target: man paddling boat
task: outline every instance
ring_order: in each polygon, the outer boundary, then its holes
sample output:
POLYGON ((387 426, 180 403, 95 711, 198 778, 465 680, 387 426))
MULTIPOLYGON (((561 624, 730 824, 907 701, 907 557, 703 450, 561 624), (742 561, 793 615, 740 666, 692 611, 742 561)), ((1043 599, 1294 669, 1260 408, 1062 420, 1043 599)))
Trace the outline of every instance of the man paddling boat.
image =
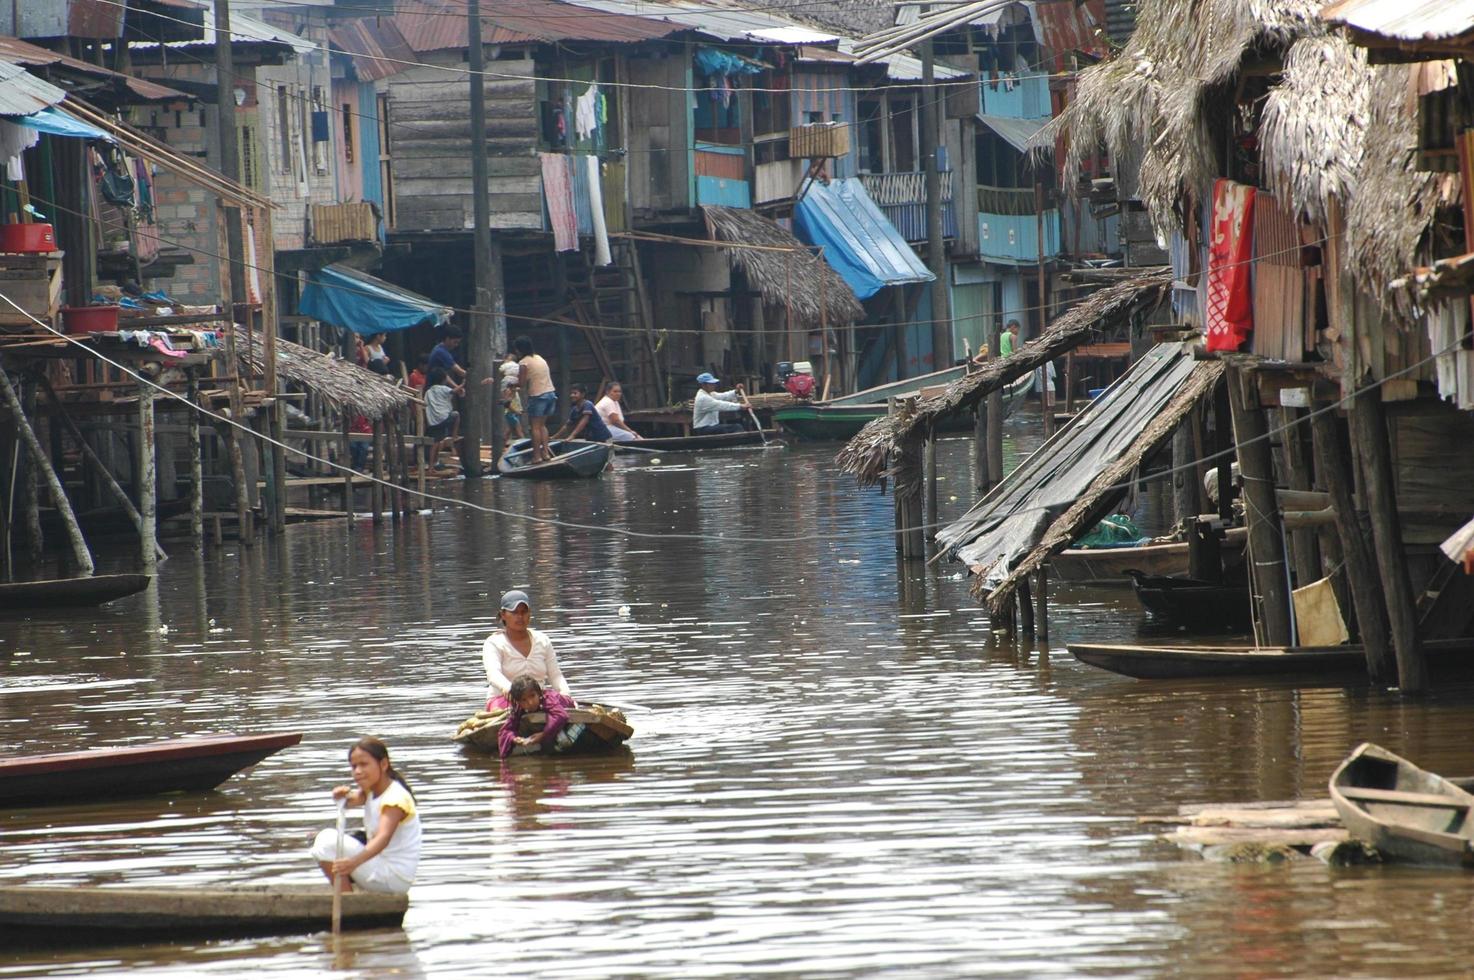
POLYGON ((710 373, 701 373, 696 380, 700 387, 694 399, 691 435, 699 436, 741 432, 746 430, 741 423, 721 423, 721 412, 739 410, 742 406, 743 387, 739 384, 729 391, 717 391, 718 379, 710 373))

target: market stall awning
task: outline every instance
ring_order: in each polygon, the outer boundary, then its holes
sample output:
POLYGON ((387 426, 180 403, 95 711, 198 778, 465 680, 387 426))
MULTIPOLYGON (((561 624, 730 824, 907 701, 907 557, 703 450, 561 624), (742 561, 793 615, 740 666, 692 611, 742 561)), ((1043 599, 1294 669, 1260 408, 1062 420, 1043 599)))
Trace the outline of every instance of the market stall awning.
POLYGON ((1003 117, 979 113, 977 118, 983 125, 1003 139, 1020 152, 1025 153, 1029 151, 1031 141, 1040 130, 1049 123, 1050 119, 1027 119, 1003 117))
POLYGON ((344 265, 335 264, 309 273, 298 304, 299 313, 363 334, 407 329, 421 325, 441 325, 449 320, 453 309, 425 297, 344 265))
POLYGON ((869 196, 858 178, 836 179, 827 184, 818 181, 812 182, 794 210, 794 231, 800 239, 811 245, 823 247, 825 258, 862 301, 886 286, 933 281, 934 276, 869 196))
POLYGON ((1223 369, 1221 362, 1195 362, 1190 344, 1163 342, 1150 350, 1064 429, 1010 473, 993 491, 963 516, 937 533, 937 542, 977 572, 983 593, 1007 590, 1022 575, 1087 532, 1123 498, 1131 484, 1130 472, 1172 436, 1180 420, 1200 399, 1211 393, 1223 369))

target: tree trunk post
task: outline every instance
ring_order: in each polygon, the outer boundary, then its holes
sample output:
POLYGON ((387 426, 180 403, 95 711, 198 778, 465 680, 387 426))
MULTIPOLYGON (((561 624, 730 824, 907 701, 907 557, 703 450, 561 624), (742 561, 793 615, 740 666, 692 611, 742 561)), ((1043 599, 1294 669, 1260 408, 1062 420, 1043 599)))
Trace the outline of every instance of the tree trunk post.
POLYGON ((197 547, 203 550, 204 529, 203 506, 203 474, 202 443, 199 408, 200 390, 198 370, 191 367, 188 371, 188 381, 187 396, 192 409, 188 411, 188 449, 190 461, 190 525, 191 535, 197 547))
POLYGON ((137 384, 139 429, 138 451, 139 495, 136 525, 140 535, 140 552, 143 570, 150 575, 155 574, 157 563, 157 544, 156 540, 157 510, 156 443, 155 434, 154 387, 146 381, 137 384))
POLYGON ((1230 365, 1228 370, 1230 407, 1233 423, 1233 431, 1244 488, 1252 587, 1259 597, 1264 641, 1269 645, 1288 645, 1292 643, 1289 587, 1268 429, 1254 389, 1252 377, 1236 365, 1230 365))
MULTIPOLYGON (((40 472, 46 481, 54 504, 61 518, 70 542, 75 563, 83 576, 92 576, 94 569, 92 558, 58 475, 47 458, 23 409, 22 402, 9 377, 8 366, 0 359, 0 391, 13 417, 16 427, 30 454, 35 470, 40 472)), ((36 530, 39 536, 39 518, 36 530)))

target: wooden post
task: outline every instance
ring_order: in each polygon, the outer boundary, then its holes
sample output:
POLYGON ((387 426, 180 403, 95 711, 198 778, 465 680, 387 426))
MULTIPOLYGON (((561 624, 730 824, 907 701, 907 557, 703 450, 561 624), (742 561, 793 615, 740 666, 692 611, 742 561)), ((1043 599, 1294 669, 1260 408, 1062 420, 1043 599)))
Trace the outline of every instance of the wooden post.
POLYGON ((154 395, 154 387, 145 381, 137 384, 139 428, 138 455, 138 489, 139 497, 137 525, 141 540, 140 552, 143 570, 150 575, 156 571, 157 494, 154 395))
POLYGON ((1200 500, 1200 488, 1194 463, 1194 448, 1193 431, 1196 425, 1196 409, 1192 409, 1175 431, 1172 440, 1172 451, 1171 458, 1173 469, 1172 477, 1174 522, 1178 524, 1191 520, 1201 513, 1200 500))
POLYGON ((1329 494, 1335 515, 1335 527, 1345 561, 1344 574, 1351 596, 1356 628, 1365 652, 1369 677, 1377 684, 1391 684, 1396 672, 1389 637, 1388 620, 1371 546, 1357 513, 1353 498, 1354 475, 1342 444, 1336 417, 1328 412, 1318 412, 1311 417, 1313 447, 1320 480, 1329 494))
MULTIPOLYGON (((26 549, 27 559, 33 570, 40 567, 44 552, 44 534, 40 520, 40 506, 37 474, 39 469, 28 451, 20 466, 22 481, 22 506, 23 522, 26 529, 26 549)), ((27 417, 34 416, 36 406, 35 387, 33 383, 23 382, 21 399, 23 411, 27 417)))
POLYGON ((1022 576, 1018 581, 1015 593, 1019 614, 1022 635, 1030 637, 1035 636, 1035 617, 1029 576, 1022 576))
POLYGON ((383 520, 384 488, 379 481, 384 479, 383 426, 382 418, 372 422, 372 437, 371 451, 373 456, 371 473, 375 479, 370 486, 372 520, 375 525, 381 524, 383 520))
POLYGON ((1232 505, 1234 494, 1232 476, 1232 464, 1234 459, 1232 417, 1228 392, 1230 374, 1226 373, 1216 387, 1214 395, 1215 431, 1215 454, 1217 461, 1218 514, 1224 522, 1231 522, 1234 517, 1232 505))
MULTIPOLYGON (((250 445, 264 488, 261 498, 262 513, 268 534, 276 534, 275 517, 277 502, 281 489, 276 482, 276 471, 273 446, 264 440, 252 437, 250 445)), ((252 431, 255 435, 269 436, 272 428, 271 417, 274 411, 271 402, 267 401, 260 405, 253 420, 252 431)))
MULTIPOLYGON (((933 351, 933 370, 942 370, 952 362, 952 321, 950 305, 950 289, 944 245, 943 209, 941 197, 941 180, 938 156, 940 140, 938 98, 925 96, 921 100, 921 109, 919 149, 923 160, 925 204, 927 227, 927 264, 934 278, 931 284, 932 312, 931 334, 933 351)), ((929 38, 922 46, 923 88, 924 93, 938 93, 934 86, 934 66, 933 43, 929 38)))
POLYGON ((187 395, 191 408, 188 412, 188 443, 190 462, 190 530, 197 547, 203 549, 204 526, 203 515, 203 469, 200 413, 196 410, 200 402, 200 390, 198 369, 190 368, 187 373, 188 381, 187 395))
POLYGON ((1396 491, 1385 416, 1378 389, 1374 387, 1358 393, 1352 401, 1349 416, 1353 440, 1358 448, 1368 512, 1398 671, 1398 687, 1404 694, 1422 693, 1427 688, 1427 668, 1416 632, 1417 620, 1396 504, 1396 491))
MULTIPOLYGON (((1281 440, 1290 489, 1306 491, 1313 489, 1313 452, 1304 410, 1284 407, 1281 411, 1282 434, 1281 440)), ((1309 528, 1299 528, 1290 533, 1290 554, 1295 574, 1295 584, 1301 588, 1318 579, 1321 565, 1316 530, 1309 528)))
POLYGON ((971 442, 972 461, 976 478, 976 491, 979 495, 986 494, 994 482, 991 474, 988 442, 989 418, 987 399, 979 402, 975 408, 975 416, 973 438, 971 442))
POLYGON ((343 492, 343 505, 346 516, 351 520, 354 514, 354 471, 352 465, 352 434, 351 429, 352 421, 351 410, 346 405, 342 409, 342 448, 340 461, 343 468, 344 481, 343 492))
MULTIPOLYGON (((286 403, 278 397, 270 410, 270 435, 277 444, 272 446, 271 464, 276 494, 271 519, 275 533, 284 533, 287 521, 287 491, 288 487, 286 437, 287 426, 286 419, 286 403)), ((268 358, 274 360, 274 344, 273 349, 267 353, 268 358)))
POLYGON ((413 430, 416 436, 415 455, 418 473, 417 478, 417 489, 421 495, 425 494, 427 485, 428 448, 422 443, 425 436, 425 424, 423 406, 413 403, 410 408, 414 422, 413 430))
POLYGON ((254 542, 254 517, 250 504, 250 499, 243 454, 236 427, 221 423, 218 429, 225 443, 229 457, 235 489, 239 539, 244 547, 250 547, 254 542))
MULTIPOLYGON (((1048 327, 1048 291, 1045 248, 1043 183, 1036 180, 1035 190, 1037 257, 1039 336, 1043 336, 1048 327)), ((1040 397, 1044 420, 1043 431, 1046 438, 1053 435, 1055 426, 1052 399, 1054 392, 1049 380, 1049 362, 1040 366, 1040 397)))
POLYGON ((1037 608, 1036 615, 1037 634, 1042 647, 1046 648, 1049 636, 1048 617, 1048 567, 1047 564, 1040 566, 1036 574, 1037 583, 1036 604, 1037 608))
POLYGON ((7 364, 0 360, 0 390, 13 417, 14 423, 31 456, 33 464, 46 480, 51 497, 66 530, 75 562, 83 576, 91 576, 94 570, 93 560, 57 473, 47 458, 23 409, 20 398, 10 380, 7 364))
POLYGON ((939 528, 940 522, 939 499, 937 476, 937 436, 935 430, 929 427, 927 431, 924 454, 924 469, 926 489, 926 511, 925 521, 929 528, 929 533, 925 537, 934 538, 939 528))
MULTIPOLYGON (((989 482, 984 492, 1003 480, 1002 425, 1004 418, 1002 390, 995 390, 987 396, 983 422, 986 426, 987 475, 989 482)), ((996 359, 1000 357, 1001 324, 995 316, 989 327, 989 358, 996 359)))
POLYGON ((1251 565, 1251 584, 1259 599, 1264 642, 1269 645, 1287 645, 1292 644, 1289 587, 1276 490, 1272 456, 1264 414, 1259 405, 1251 376, 1236 365, 1230 365, 1227 374, 1234 435, 1244 489, 1248 530, 1248 554, 1251 565))
POLYGON ((390 515, 393 523, 397 525, 404 519, 406 509, 403 488, 403 476, 401 472, 403 442, 399 437, 395 414, 389 413, 384 418, 385 436, 384 440, 387 456, 387 467, 390 481, 394 486, 389 492, 390 515))

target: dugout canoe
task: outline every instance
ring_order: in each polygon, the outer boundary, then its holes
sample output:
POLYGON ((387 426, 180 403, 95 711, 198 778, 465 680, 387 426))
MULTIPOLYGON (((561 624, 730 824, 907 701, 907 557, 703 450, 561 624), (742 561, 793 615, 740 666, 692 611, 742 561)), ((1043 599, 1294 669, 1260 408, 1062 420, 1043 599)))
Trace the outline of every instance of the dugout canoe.
MULTIPOLYGON (((333 891, 325 884, 302 886, 246 886, 206 888, 152 887, 0 886, 0 943, 13 946, 54 942, 95 943, 133 940, 300 934, 330 929, 333 891)), ((408 895, 352 891, 342 895, 342 928, 349 929, 400 927, 408 905, 408 895)))
POLYGON ((1154 618, 1207 631, 1223 630, 1249 632, 1252 626, 1252 612, 1249 588, 1243 584, 1207 582, 1182 576, 1151 576, 1134 569, 1128 569, 1135 594, 1143 606, 1154 618))
POLYGON ((555 458, 539 463, 531 463, 532 445, 530 440, 520 440, 511 445, 498 463, 498 471, 502 476, 512 478, 543 479, 587 478, 597 477, 605 469, 613 453, 612 447, 608 444, 570 440, 558 440, 548 443, 555 458))
MULTIPOLYGON (((617 709, 593 703, 580 705, 568 712, 569 725, 584 724, 585 732, 570 752, 575 755, 609 750, 623 744, 634 732, 623 712, 617 709)), ((473 751, 494 755, 499 753, 498 739, 507 710, 479 711, 461 724, 452 737, 454 741, 473 751)), ((519 734, 525 737, 541 731, 546 721, 546 715, 540 711, 524 715, 519 734)))
POLYGON ((300 742, 303 732, 287 732, 256 735, 221 735, 168 740, 141 745, 41 755, 0 758, 0 805, 48 805, 77 800, 147 796, 174 792, 207 791, 216 788, 232 776, 275 753, 300 742))
POLYGON ((634 454, 655 451, 678 452, 695 452, 752 446, 780 440, 783 434, 776 428, 760 432, 756 430, 719 434, 645 438, 631 443, 613 443, 616 453, 634 454))
POLYGON ((1423 864, 1474 866, 1474 796, 1448 779, 1421 769, 1407 760, 1372 743, 1362 743, 1337 767, 1328 784, 1332 802, 1352 836, 1372 846, 1387 859, 1423 864))
MULTIPOLYGON (((923 388, 950 383, 962 377, 962 370, 958 368, 901 382, 895 382, 852 395, 823 402, 805 402, 776 409, 773 420, 802 439, 814 441, 834 441, 850 439, 872 420, 888 413, 888 397, 903 397, 919 393, 923 388)), ((1027 374, 1003 388, 1004 417, 1009 416, 1033 388, 1033 374, 1027 374)), ((968 431, 973 425, 971 413, 957 413, 945 419, 940 428, 944 431, 968 431)))
MULTIPOLYGON (((1079 662, 1138 679, 1174 679, 1287 674, 1332 675, 1366 672, 1365 651, 1360 644, 1312 647, 1255 647, 1244 645, 1156 645, 1069 643, 1066 648, 1079 662)), ((1433 667, 1474 668, 1474 637, 1423 641, 1422 647, 1433 667)))
POLYGON ((151 576, 143 574, 119 573, 63 579, 0 583, 0 613, 11 614, 47 607, 95 606, 142 591, 150 584, 151 576))
MULTIPOLYGON (((1127 547, 1085 549, 1071 547, 1049 558, 1050 577, 1058 581, 1086 583, 1104 586, 1125 586, 1131 583, 1130 571, 1135 570, 1149 576, 1187 576, 1189 569, 1189 547, 1186 541, 1127 547)), ((1220 546, 1224 561, 1234 560, 1244 549, 1247 539, 1247 528, 1229 528, 1220 546)))

